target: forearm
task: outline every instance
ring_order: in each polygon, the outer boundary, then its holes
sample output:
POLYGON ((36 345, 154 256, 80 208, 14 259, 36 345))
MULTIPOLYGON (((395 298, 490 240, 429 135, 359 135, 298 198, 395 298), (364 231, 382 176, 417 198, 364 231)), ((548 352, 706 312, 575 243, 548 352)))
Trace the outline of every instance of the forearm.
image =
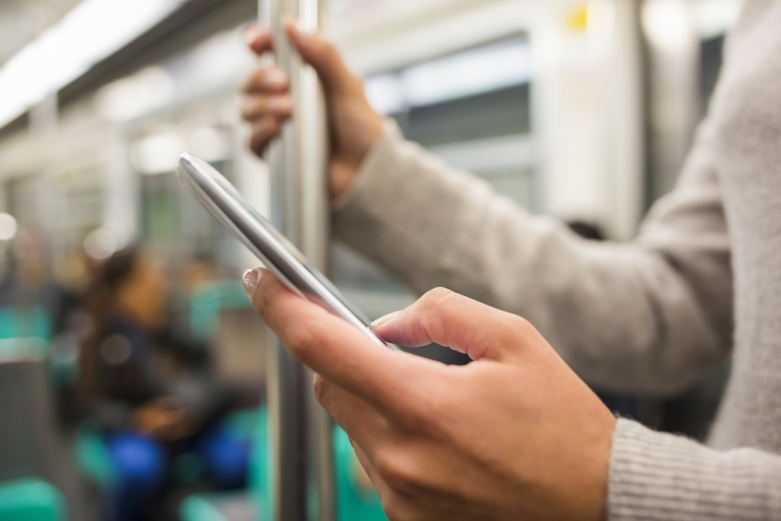
POLYGON ((661 248, 632 245, 600 244, 580 239, 555 219, 533 217, 507 199, 493 193, 487 184, 467 174, 456 172, 411 144, 387 133, 371 152, 351 193, 336 206, 334 232, 354 247, 371 256, 420 293, 440 285, 529 319, 580 374, 594 383, 616 389, 631 389, 652 392, 672 392, 686 385, 722 358, 727 349, 720 331, 714 331, 712 319, 701 306, 685 275, 671 265, 661 248))

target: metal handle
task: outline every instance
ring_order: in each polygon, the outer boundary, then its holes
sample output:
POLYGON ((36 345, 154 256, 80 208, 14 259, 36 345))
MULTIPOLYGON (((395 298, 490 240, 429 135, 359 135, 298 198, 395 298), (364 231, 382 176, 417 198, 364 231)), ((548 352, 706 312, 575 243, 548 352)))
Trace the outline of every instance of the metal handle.
MULTIPOLYGON (((272 143, 269 152, 272 186, 272 220, 281 232, 320 270, 325 272, 327 267, 329 227, 329 205, 326 174, 327 144, 324 103, 316 75, 311 68, 303 63, 284 34, 281 22, 287 14, 296 18, 306 30, 316 30, 321 26, 322 0, 260 0, 261 22, 269 26, 275 39, 276 64, 289 72, 291 80, 291 93, 295 108, 293 119, 285 124, 280 137, 272 143)), ((336 511, 331 437, 332 423, 328 415, 315 401, 311 393, 312 373, 295 361, 281 343, 277 341, 267 365, 268 403, 271 447, 270 456, 273 495, 271 505, 273 519, 280 521, 304 521, 311 515, 319 521, 334 521, 336 511), (317 490, 316 505, 311 505, 312 499, 306 491, 317 490)))

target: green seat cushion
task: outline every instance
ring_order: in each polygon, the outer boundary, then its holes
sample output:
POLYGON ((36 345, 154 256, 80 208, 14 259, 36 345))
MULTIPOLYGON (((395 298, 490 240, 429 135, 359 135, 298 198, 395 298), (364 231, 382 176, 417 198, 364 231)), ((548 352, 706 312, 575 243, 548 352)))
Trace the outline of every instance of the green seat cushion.
POLYGON ((387 521, 379 497, 374 489, 363 489, 356 480, 354 467, 356 463, 354 450, 345 431, 336 426, 333 435, 333 443, 334 449, 338 512, 339 521, 387 521))
POLYGON ((0 518, 4 521, 65 521, 66 517, 65 503, 59 491, 47 482, 33 478, 0 483, 0 518))

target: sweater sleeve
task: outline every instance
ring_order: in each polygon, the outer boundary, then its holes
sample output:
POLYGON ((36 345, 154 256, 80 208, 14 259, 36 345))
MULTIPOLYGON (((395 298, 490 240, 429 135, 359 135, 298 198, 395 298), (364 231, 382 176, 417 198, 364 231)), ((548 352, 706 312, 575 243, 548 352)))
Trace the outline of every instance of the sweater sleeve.
POLYGON ((609 474, 607 510, 610 521, 642 520, 647 521, 693 521, 762 520, 781 519, 781 459, 778 455, 747 448, 725 451, 716 451, 687 438, 652 431, 632 421, 619 419, 614 435, 609 474))
POLYGON ((729 244, 718 182, 707 151, 705 131, 700 131, 699 144, 690 157, 676 190, 653 208, 637 240, 629 244, 605 243, 583 240, 554 218, 531 215, 506 198, 493 192, 488 184, 470 174, 454 171, 416 145, 405 141, 391 124, 367 156, 353 188, 334 205, 334 234, 380 263, 420 294, 439 285, 524 317, 531 321, 584 379, 607 390, 629 390, 660 394, 675 393, 694 381, 725 357, 731 347, 732 303, 729 244))

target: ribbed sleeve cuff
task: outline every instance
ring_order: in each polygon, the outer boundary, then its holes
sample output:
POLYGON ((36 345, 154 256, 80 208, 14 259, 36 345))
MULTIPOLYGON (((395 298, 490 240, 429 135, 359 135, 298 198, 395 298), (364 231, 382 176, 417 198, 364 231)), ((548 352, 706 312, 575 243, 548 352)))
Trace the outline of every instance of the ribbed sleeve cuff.
POLYGON ((641 520, 754 520, 781 519, 781 457, 752 449, 742 449, 725 452, 716 451, 687 438, 652 431, 633 421, 619 419, 614 435, 611 457, 608 491, 608 516, 610 521, 641 520))

